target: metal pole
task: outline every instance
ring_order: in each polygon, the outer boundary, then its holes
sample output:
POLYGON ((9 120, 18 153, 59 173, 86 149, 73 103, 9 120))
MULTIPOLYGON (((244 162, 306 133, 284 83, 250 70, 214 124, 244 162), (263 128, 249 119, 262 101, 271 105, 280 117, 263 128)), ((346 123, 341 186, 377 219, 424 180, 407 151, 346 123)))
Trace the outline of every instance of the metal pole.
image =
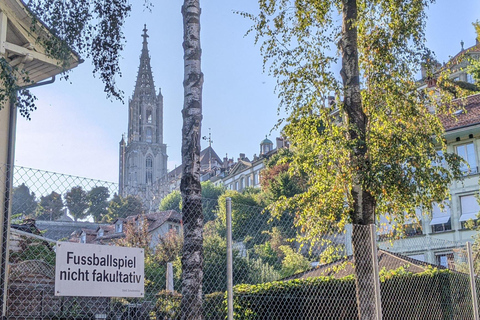
POLYGON ((233 266, 232 243, 232 219, 231 202, 231 198, 227 197, 226 200, 226 215, 227 245, 227 306, 228 310, 227 317, 228 320, 233 320, 233 266))
POLYGON ((0 284, 0 288, 1 292, 0 297, 0 303, 2 307, 2 318, 6 319, 7 308, 8 278, 8 265, 9 253, 8 246, 10 223, 10 215, 11 201, 13 182, 14 157, 15 143, 16 121, 17 109, 16 111, 15 103, 17 95, 10 97, 9 106, 10 110, 9 119, 8 146, 8 151, 5 176, 4 212, 2 213, 1 240, 0 284))
MULTIPOLYGON (((1 242, 0 254, 1 258, 0 265, 0 303, 2 310, 2 319, 7 319, 8 287, 8 271, 9 249, 9 241, 11 200, 13 185, 13 176, 15 156, 16 125, 17 121, 17 109, 15 104, 17 100, 18 94, 16 91, 15 94, 10 97, 9 106, 10 110, 9 119, 7 159, 5 177, 4 209, 1 213, 3 221, 0 227, 0 244, 1 242)), ((28 89, 53 83, 55 80, 55 75, 49 80, 22 87, 19 89, 28 89)))
POLYGON ((381 296, 380 287, 379 269, 378 262, 377 250, 376 235, 376 228, 375 224, 371 224, 370 227, 371 249, 372 255, 372 259, 373 271, 375 290, 376 312, 376 319, 381 320, 382 318, 381 296))
POLYGON ((470 242, 467 242, 467 251, 469 268, 470 284, 472 297, 473 311, 474 320, 479 320, 478 304, 477 297, 476 285, 475 280, 474 267, 472 255, 472 247, 470 242))

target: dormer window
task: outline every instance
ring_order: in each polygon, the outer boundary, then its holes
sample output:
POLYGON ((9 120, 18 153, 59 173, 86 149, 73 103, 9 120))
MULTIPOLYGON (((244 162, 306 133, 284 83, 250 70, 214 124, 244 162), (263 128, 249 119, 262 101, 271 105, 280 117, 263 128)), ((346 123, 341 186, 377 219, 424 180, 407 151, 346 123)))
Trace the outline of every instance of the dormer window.
POLYGON ((124 232, 123 231, 123 222, 120 221, 116 223, 115 227, 115 231, 118 233, 124 232))
POLYGON ((97 236, 99 237, 103 237, 104 235, 104 230, 102 229, 101 228, 98 232, 97 236))

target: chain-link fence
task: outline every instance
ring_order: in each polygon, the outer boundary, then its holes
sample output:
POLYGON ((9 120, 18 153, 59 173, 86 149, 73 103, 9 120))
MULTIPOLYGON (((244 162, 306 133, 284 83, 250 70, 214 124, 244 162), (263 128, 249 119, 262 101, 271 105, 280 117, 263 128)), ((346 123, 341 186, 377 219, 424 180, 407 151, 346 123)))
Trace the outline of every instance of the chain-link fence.
MULTIPOLYGON (((274 217, 262 203, 261 195, 253 189, 241 193, 227 191, 215 198, 184 204, 178 196, 169 197, 153 210, 148 201, 135 195, 118 195, 117 184, 18 167, 14 171, 14 187, 12 194, 12 218, 10 232, 6 310, 7 319, 180 319, 182 307, 202 313, 204 319, 358 319, 359 312, 381 319, 474 319, 472 284, 469 275, 469 260, 464 242, 454 242, 427 234, 416 233, 407 237, 390 237, 367 226, 347 227, 344 233, 327 235, 319 239, 300 240, 303 227, 295 225, 295 214, 286 212, 280 217, 274 217), (55 265, 57 241, 144 248, 144 294, 142 298, 69 296, 55 295, 55 265), (202 296, 197 296, 198 286, 195 281, 200 275, 202 279, 202 296), (203 222, 191 216, 202 206, 203 222), (203 240, 195 232, 195 228, 203 229, 203 240), (196 254, 203 250, 203 265, 196 254), (201 300, 201 309, 195 302, 195 297, 201 300)), ((474 256, 478 249, 474 244, 474 256)))

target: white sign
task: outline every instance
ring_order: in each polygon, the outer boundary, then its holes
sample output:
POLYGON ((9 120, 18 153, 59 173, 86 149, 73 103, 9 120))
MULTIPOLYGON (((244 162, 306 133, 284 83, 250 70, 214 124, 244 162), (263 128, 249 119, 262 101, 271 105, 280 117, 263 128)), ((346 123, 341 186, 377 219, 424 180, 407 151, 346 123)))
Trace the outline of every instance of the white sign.
POLYGON ((63 242, 57 242, 56 253, 55 284, 55 296, 86 296, 109 297, 144 297, 144 249, 135 248, 63 242))

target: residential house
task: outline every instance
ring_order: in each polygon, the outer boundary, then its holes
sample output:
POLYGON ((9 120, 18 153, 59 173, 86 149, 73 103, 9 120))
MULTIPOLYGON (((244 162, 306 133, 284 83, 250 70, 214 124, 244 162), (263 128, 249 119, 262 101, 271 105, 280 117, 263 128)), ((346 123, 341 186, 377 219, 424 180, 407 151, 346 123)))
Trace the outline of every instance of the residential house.
POLYGON ((171 231, 181 234, 183 233, 182 217, 181 214, 173 210, 157 212, 146 214, 129 216, 126 218, 118 218, 109 225, 100 225, 95 230, 83 228, 74 232, 69 239, 69 241, 82 243, 111 244, 117 240, 125 237, 125 234, 128 223, 140 228, 143 223, 147 223, 147 232, 151 238, 150 243, 150 248, 154 249, 159 242, 160 237, 164 236, 171 231))
POLYGON ((256 188, 260 187, 260 173, 265 167, 265 160, 272 156, 274 154, 281 148, 287 148, 288 144, 284 138, 276 138, 276 148, 273 148, 273 142, 266 138, 260 143, 260 155, 258 156, 254 155, 252 162, 244 154, 240 154, 237 163, 231 168, 226 176, 222 180, 223 185, 228 189, 231 190, 241 191, 248 187, 252 187, 256 188))
MULTIPOLYGON (((465 245, 467 241, 472 242, 476 231, 467 228, 467 221, 472 220, 476 221, 480 208, 478 201, 479 185, 480 133, 480 94, 476 94, 463 99, 458 99, 451 102, 459 107, 453 117, 449 116, 441 118, 445 131, 445 138, 447 142, 447 152, 459 155, 469 164, 461 168, 465 175, 463 180, 453 182, 450 186, 451 200, 444 200, 445 209, 443 211, 438 203, 433 203, 431 215, 418 213, 419 222, 407 221, 407 227, 410 227, 407 238, 393 241, 379 241, 380 248, 402 253, 412 258, 434 264, 453 267, 454 249, 465 245)), ((476 46, 466 49, 462 48, 461 52, 451 59, 449 66, 452 72, 451 76, 452 80, 473 84, 473 78, 465 71, 467 60, 461 59, 462 55, 478 58, 480 53, 480 45, 477 41, 476 46)), ((389 225, 383 217, 380 220, 380 229, 386 228, 389 232, 389 225)), ((434 87, 436 81, 426 80, 424 86, 434 87)), ((347 253, 351 252, 351 247, 347 243, 347 253)), ((347 235, 351 232, 347 228, 347 235)))

